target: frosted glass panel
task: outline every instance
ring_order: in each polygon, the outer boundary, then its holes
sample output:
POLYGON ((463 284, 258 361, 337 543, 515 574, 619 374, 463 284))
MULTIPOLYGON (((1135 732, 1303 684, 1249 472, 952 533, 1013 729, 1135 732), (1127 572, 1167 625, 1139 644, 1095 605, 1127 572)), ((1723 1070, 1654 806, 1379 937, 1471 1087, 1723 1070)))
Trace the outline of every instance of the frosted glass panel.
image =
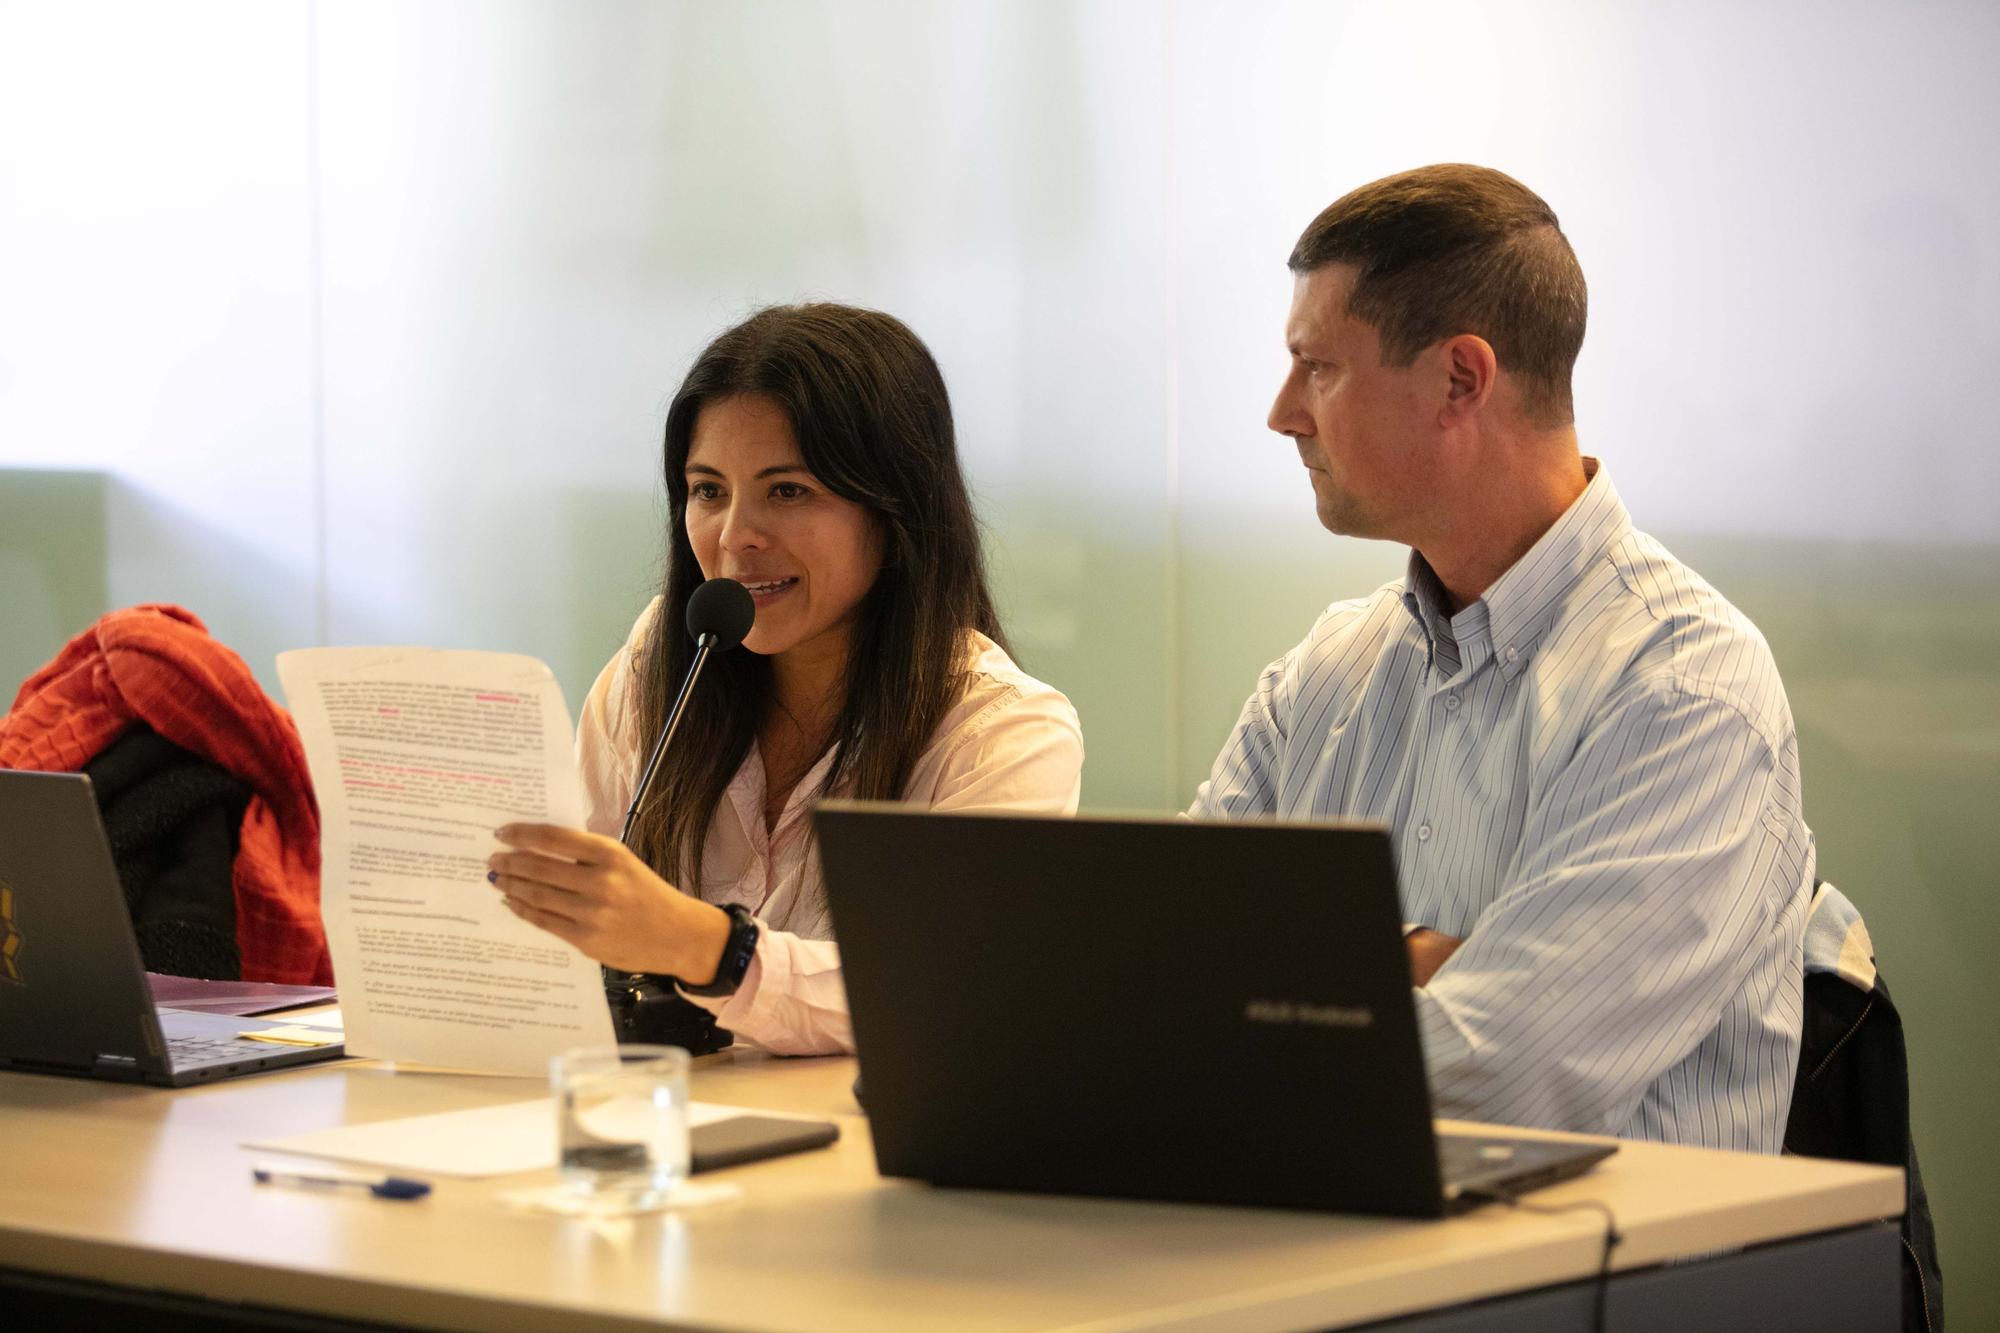
MULTIPOLYGON (((315 569, 308 240, 309 111, 300 76, 307 44, 304 6, 248 3, 164 7, 150 4, 12 5, 0 10, 0 465, 102 469, 100 565, 59 574, 115 605, 157 600, 187 603, 269 679, 270 655, 314 635, 315 569)), ((82 622, 22 627, 9 655, 43 660, 82 622)))
POLYGON ((525 649, 551 659, 574 699, 587 685, 659 578, 658 445, 663 405, 696 349, 762 301, 823 297, 885 308, 908 320, 939 356, 955 399, 969 472, 994 533, 993 562, 1027 666, 1069 686, 1089 728, 1127 740, 1090 794, 1125 804, 1173 801, 1163 719, 1170 711, 1168 496, 1171 382, 1162 68, 1157 30, 1135 45, 1129 11, 970 6, 915 12, 806 6, 339 7, 320 13, 331 637, 342 642, 404 637, 525 649), (1109 641, 1132 650, 1117 672, 1092 671, 1109 641))

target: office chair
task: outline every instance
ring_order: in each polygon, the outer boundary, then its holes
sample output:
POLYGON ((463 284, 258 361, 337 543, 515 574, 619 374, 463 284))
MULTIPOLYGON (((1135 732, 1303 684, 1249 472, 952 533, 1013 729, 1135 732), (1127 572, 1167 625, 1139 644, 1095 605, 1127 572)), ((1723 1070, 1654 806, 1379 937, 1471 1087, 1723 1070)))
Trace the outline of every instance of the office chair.
POLYGON ((1873 946, 1859 911, 1832 883, 1817 881, 1806 933, 1803 1029, 1799 1063, 1783 1148, 1789 1153, 1902 1167, 1906 1174, 1906 1206, 1901 1225, 1903 1256, 1903 1326, 1907 1333, 1941 1333, 1942 1285, 1934 1228, 1910 1128, 1908 1064, 1902 1022, 1875 961, 1873 946))

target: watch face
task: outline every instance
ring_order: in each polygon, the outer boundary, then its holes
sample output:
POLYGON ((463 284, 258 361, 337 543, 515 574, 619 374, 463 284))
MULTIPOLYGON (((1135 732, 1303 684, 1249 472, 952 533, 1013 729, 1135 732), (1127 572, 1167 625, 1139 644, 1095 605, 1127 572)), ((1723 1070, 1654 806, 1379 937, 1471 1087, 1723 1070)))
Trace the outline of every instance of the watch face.
POLYGON ((681 988, 686 993, 711 998, 733 995, 739 987, 754 957, 760 932, 757 922, 747 909, 738 904, 731 904, 726 908, 732 923, 714 979, 709 983, 700 986, 683 984, 681 988))

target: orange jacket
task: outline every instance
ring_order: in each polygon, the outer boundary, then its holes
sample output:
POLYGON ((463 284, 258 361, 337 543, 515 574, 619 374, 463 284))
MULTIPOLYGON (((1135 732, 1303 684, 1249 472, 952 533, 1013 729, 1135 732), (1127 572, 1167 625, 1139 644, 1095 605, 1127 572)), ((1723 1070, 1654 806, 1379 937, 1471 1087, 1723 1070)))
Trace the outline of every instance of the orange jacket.
POLYGON ((239 656, 209 636, 201 620, 178 606, 144 605, 109 613, 65 646, 55 659, 26 680, 0 724, 0 767, 46 771, 78 771, 136 721, 227 771, 252 788, 233 871, 236 927, 244 980, 331 985, 332 974, 319 913, 320 825, 301 743, 291 717, 264 694, 239 656))

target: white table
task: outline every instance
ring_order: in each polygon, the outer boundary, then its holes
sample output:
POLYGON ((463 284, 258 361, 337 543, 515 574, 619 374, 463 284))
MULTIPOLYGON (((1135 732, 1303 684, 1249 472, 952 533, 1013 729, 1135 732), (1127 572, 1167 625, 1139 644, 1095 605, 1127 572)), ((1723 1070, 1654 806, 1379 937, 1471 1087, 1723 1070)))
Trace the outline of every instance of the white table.
MULTIPOLYGON (((1589 1286, 1599 1261, 1603 1220, 1591 1211, 1543 1217, 1490 1206, 1441 1223, 940 1190, 877 1176, 849 1059, 785 1060, 728 1051, 697 1063, 693 1094, 701 1100, 830 1115, 844 1131, 835 1148, 732 1170, 742 1201, 610 1228, 509 1210, 495 1196, 536 1178, 439 1182, 432 1197, 415 1205, 254 1186, 247 1139, 542 1096, 535 1081, 395 1072, 367 1062, 341 1062, 172 1092, 32 1075, 0 1075, 0 1262, 4 1308, 159 1293, 213 1318, 236 1308, 429 1328, 500 1329, 1267 1329, 1346 1326, 1410 1316, 1433 1328, 1582 1326, 1589 1286)), ((1628 1331, 1713 1296, 1781 1300, 1784 1311, 1809 1315, 1815 1299, 1840 1318, 1813 1327, 1893 1327, 1896 1233, 1877 1222, 1901 1210, 1900 1172, 1858 1165, 1631 1144, 1588 1176, 1534 1195, 1541 1204, 1597 1199, 1613 1207, 1625 1239, 1617 1251, 1613 1327, 1628 1331)))

